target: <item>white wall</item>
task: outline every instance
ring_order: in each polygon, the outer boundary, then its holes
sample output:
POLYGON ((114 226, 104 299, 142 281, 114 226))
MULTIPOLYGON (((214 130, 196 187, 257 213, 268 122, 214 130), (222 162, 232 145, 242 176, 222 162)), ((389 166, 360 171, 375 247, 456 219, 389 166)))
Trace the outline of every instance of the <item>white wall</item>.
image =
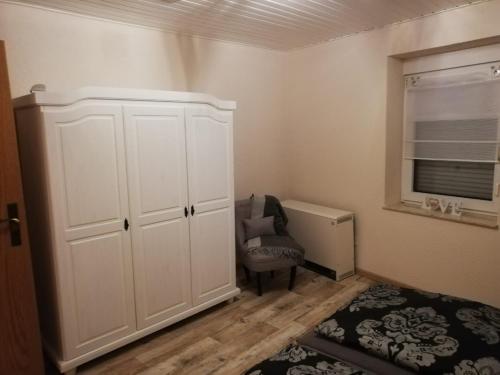
POLYGON ((25 94, 33 83, 44 82, 50 90, 62 90, 87 85, 104 85, 208 92, 224 99, 237 99, 235 142, 236 193, 238 197, 267 192, 356 211, 357 260, 360 268, 410 285, 477 299, 500 307, 500 231, 441 221, 382 210, 384 202, 388 55, 409 53, 500 35, 500 0, 488 2, 345 38, 285 54, 261 49, 199 39, 181 38, 163 32, 35 9, 23 6, 0 3, 0 38, 6 41, 13 97, 25 94))
POLYGON ((246 197, 253 193, 271 193, 282 196, 286 193, 285 144, 282 136, 283 92, 282 88, 284 53, 227 43, 180 37, 160 31, 38 9, 26 6, 0 3, 0 39, 5 40, 6 45, 11 87, 13 97, 26 94, 34 83, 45 83, 49 90, 62 90, 91 85, 207 92, 223 99, 237 100, 238 109, 235 114, 235 188, 237 197, 246 197))
POLYGON ((341 39, 290 53, 287 63, 287 126, 289 130, 289 147, 290 197, 356 211, 357 263, 359 268, 409 285, 475 299, 500 306, 500 231, 443 221, 383 210, 385 186, 386 118, 393 102, 387 104, 388 56, 418 51, 500 35, 500 24, 496 19, 500 11, 500 0, 463 8, 414 21, 341 39))

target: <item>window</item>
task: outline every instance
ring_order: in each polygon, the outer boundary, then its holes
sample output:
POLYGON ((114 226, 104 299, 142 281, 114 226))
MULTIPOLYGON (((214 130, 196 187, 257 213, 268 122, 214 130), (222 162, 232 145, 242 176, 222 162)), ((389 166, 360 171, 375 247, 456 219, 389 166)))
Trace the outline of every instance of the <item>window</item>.
POLYGON ((500 140, 499 122, 500 114, 500 62, 410 75, 406 76, 404 144, 403 163, 402 196, 403 201, 420 203, 428 196, 445 197, 460 200, 465 210, 477 211, 498 214, 497 191, 500 180, 499 150, 500 140))

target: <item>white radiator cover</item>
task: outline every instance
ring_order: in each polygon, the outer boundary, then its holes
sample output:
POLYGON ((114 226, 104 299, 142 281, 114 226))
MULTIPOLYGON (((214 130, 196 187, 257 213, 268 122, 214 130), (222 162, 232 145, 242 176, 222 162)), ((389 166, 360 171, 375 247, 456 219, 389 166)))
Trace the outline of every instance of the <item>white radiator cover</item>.
POLYGON ((306 250, 305 257, 306 261, 319 265, 335 272, 335 279, 338 281, 354 274, 355 267, 354 256, 354 236, 353 227, 354 213, 294 200, 287 200, 282 203, 289 220, 287 227, 290 233, 306 250))

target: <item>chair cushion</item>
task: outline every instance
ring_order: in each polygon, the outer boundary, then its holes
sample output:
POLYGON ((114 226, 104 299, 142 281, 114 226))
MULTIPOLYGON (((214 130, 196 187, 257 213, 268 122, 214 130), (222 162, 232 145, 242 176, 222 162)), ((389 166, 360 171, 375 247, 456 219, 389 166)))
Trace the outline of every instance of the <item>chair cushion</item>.
POLYGON ((251 209, 251 217, 263 217, 274 216, 274 226, 276 234, 281 235, 288 235, 286 228, 288 221, 287 215, 280 202, 279 199, 274 196, 268 195, 263 196, 255 196, 250 199, 252 208, 251 209))
POLYGON ((289 267, 303 264, 305 251, 292 237, 275 235, 273 236, 260 236, 260 245, 247 248, 244 252, 243 259, 244 264, 251 270, 258 272, 289 267))
POLYGON ((267 235, 274 235, 276 234, 274 226, 274 219, 273 215, 268 217, 257 218, 247 219, 243 219, 245 229, 246 239, 247 240, 257 237, 267 235))

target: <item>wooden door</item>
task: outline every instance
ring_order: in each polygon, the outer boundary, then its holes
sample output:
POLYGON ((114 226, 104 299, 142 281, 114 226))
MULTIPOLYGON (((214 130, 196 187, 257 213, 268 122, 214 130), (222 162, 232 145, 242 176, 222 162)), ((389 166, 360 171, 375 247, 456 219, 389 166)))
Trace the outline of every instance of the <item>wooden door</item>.
POLYGON ((0 221, 0 374, 43 374, 43 364, 33 279, 31 264, 31 259, 23 197, 14 120, 7 72, 4 43, 0 40, 0 221), (20 223, 11 220, 18 218, 20 223), (17 206, 17 214, 14 212, 17 206), (10 217, 11 221, 5 221, 10 217))
POLYGON ((208 105, 194 105, 186 109, 187 140, 188 150, 188 162, 190 213, 190 219, 193 301, 196 306, 226 293, 235 288, 235 255, 234 230, 233 151, 232 112, 220 111, 208 105))
POLYGON ((137 319, 139 328, 144 328, 161 322, 192 307, 191 292, 189 238, 189 230, 187 214, 187 183, 184 108, 179 105, 154 105, 126 106, 124 111, 125 115, 127 160, 132 230, 137 319))
POLYGON ((136 331, 132 261, 129 224, 129 215, 122 110, 121 105, 88 101, 65 108, 45 112, 49 158, 49 171, 52 189, 51 197, 58 235, 56 249, 62 264, 59 284, 62 291, 66 356, 70 358, 104 346, 136 331))

